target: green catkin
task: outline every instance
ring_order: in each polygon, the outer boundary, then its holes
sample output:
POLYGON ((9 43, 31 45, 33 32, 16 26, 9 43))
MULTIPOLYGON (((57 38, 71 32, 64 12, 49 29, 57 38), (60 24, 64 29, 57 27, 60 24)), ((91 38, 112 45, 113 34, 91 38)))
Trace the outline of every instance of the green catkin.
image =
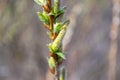
POLYGON ((66 32, 66 25, 64 25, 62 30, 61 30, 56 38, 52 44, 52 48, 55 52, 56 51, 58 50, 64 36, 66 32))

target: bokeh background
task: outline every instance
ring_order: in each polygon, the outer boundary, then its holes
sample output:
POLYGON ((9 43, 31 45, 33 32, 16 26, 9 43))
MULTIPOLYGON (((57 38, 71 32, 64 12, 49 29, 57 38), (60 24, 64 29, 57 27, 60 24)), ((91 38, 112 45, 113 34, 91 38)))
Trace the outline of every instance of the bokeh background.
MULTIPOLYGON (((50 41, 46 33, 46 29, 43 27, 42 23, 38 18, 36 12, 42 10, 42 8, 36 4, 33 0, 0 0, 0 80, 53 80, 51 74, 50 74, 48 69, 47 58, 49 55, 49 51, 47 46, 46 46, 50 41)), ((112 0, 61 0, 62 4, 60 5, 65 6, 67 6, 67 10, 65 15, 64 18, 65 19, 69 18, 71 22, 69 26, 68 25, 68 30, 66 35, 64 39, 64 49, 66 53, 67 59, 65 63, 67 71, 67 80, 109 80, 109 65, 110 61, 108 55, 109 57, 111 43, 110 34, 112 22, 112 16, 113 18, 112 11, 113 4, 112 0)), ((120 80, 120 28, 118 31, 117 46, 116 60, 115 73, 114 71, 116 80, 120 80)))

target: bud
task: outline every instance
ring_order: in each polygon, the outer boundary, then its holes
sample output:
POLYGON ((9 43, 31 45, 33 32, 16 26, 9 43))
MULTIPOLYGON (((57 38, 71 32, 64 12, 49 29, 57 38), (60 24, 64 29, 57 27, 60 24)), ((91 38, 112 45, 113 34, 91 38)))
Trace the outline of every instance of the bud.
POLYGON ((54 13, 57 13, 59 11, 60 5, 60 0, 54 0, 54 13))
POLYGON ((54 69, 50 68, 49 69, 52 74, 55 74, 55 67, 54 69))
POLYGON ((55 61, 53 57, 51 57, 48 59, 49 67, 51 72, 54 73, 55 69, 55 61))

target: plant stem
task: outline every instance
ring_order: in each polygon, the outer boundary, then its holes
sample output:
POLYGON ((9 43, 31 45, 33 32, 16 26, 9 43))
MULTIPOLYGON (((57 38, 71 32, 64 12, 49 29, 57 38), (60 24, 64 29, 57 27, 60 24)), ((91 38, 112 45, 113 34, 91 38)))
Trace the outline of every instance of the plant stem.
MULTIPOLYGON (((54 22, 54 18, 51 14, 49 17, 50 21, 50 33, 52 36, 52 43, 54 41, 57 36, 57 34, 56 36, 54 32, 53 34, 53 29, 54 25, 53 27, 54 22)), ((57 54, 56 56, 55 54, 56 58, 54 58, 55 62, 55 80, 59 80, 59 68, 58 63, 57 54)), ((60 0, 58 0, 59 1, 56 5, 58 6, 56 7, 59 7, 60 3, 60 0)), ((51 7, 52 4, 50 3, 52 3, 51 0, 48 0, 48 1, 51 7)), ((56 9, 58 10, 60 9, 56 9)), ((53 54, 54 54, 54 53, 53 52, 53 54)))
POLYGON ((53 39, 53 26, 54 20, 52 16, 52 15, 49 16, 50 21, 50 25, 49 29, 50 27, 50 32, 52 36, 52 41, 53 39))
POLYGON ((51 72, 54 76, 54 79, 57 80, 65 80, 64 75, 65 77, 65 69, 63 74, 62 72, 64 71, 59 69, 61 68, 60 65, 63 61, 65 59, 65 55, 63 51, 62 50, 62 41, 65 34, 66 30, 67 23, 62 22, 63 14, 64 14, 64 9, 62 9, 64 8, 60 9, 60 0, 54 0, 54 5, 52 5, 52 0, 44 0, 47 1, 42 3, 42 0, 35 0, 36 2, 42 6, 44 11, 43 12, 45 13, 38 12, 38 15, 41 20, 42 22, 43 20, 44 27, 47 28, 48 32, 49 32, 48 35, 49 35, 51 39, 51 43, 49 44, 50 54, 50 58, 48 58, 49 68, 51 72), (62 16, 60 16, 61 14, 62 16))

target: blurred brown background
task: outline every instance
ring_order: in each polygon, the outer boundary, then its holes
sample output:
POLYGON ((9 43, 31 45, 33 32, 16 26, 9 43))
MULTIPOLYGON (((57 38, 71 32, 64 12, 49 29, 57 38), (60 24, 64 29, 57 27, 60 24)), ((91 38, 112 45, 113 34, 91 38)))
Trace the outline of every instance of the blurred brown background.
MULTIPOLYGON (((46 33, 46 29, 43 26, 36 13, 37 11, 41 11, 41 7, 36 4, 33 0, 0 0, 0 80, 51 80, 53 79, 49 76, 47 60, 46 60, 49 55, 49 51, 47 46, 46 46, 50 41, 46 33)), ((111 40, 109 35, 111 28, 110 28, 112 24, 112 9, 113 5, 112 0, 61 0, 62 2, 62 6, 67 6, 67 10, 64 19, 69 18, 71 22, 69 26, 68 27, 68 31, 65 37, 64 42, 64 48, 66 53, 67 51, 67 59, 66 63, 67 73, 67 80, 109 80, 108 76, 109 68, 109 61, 108 57, 110 48, 110 40, 111 40)), ((116 76, 115 74, 116 79, 114 80, 120 80, 120 46, 120 28, 118 34, 118 44, 117 46, 118 50, 116 60, 116 76)))

